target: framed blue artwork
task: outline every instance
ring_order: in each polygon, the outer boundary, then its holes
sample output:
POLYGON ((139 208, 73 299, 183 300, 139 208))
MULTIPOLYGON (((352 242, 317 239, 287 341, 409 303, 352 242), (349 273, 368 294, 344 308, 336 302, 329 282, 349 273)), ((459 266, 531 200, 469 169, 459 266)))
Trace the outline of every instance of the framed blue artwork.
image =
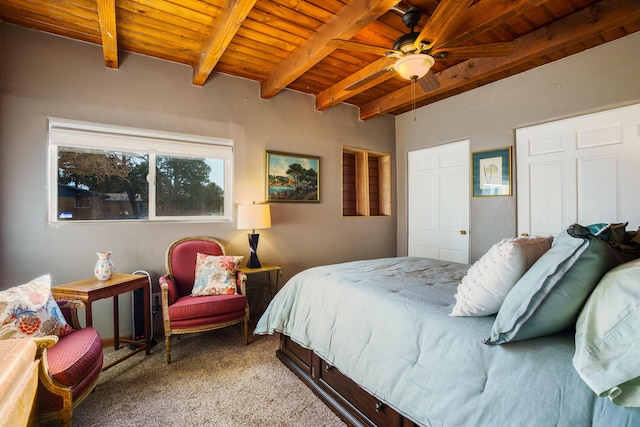
POLYGON ((512 192, 511 161, 511 146, 502 148, 476 152, 472 153, 473 197, 504 196, 511 196, 512 192))

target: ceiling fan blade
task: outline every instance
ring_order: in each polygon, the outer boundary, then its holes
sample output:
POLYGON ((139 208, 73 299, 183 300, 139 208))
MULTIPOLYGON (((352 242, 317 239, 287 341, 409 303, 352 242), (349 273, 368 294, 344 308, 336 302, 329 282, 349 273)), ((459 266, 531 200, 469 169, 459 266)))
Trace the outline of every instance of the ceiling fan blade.
POLYGON ((429 71, 426 75, 419 79, 418 82, 426 93, 437 89, 440 87, 440 83, 433 71, 429 71))
POLYGON ((328 42, 329 46, 341 49, 348 50, 353 50, 357 51, 385 56, 394 53, 402 53, 391 49, 377 46, 354 42, 346 40, 334 39, 328 42))
POLYGON ((418 36, 414 43, 417 49, 420 49, 422 43, 427 44, 427 49, 431 48, 439 43, 441 38, 450 25, 454 23, 460 16, 471 4, 474 0, 441 0, 434 12, 418 36))
POLYGON ((485 57, 489 57, 508 56, 514 51, 517 46, 517 42, 504 42, 500 43, 494 43, 471 46, 459 46, 448 48, 443 48, 434 50, 431 55, 439 59, 461 59, 485 57))
POLYGON ((344 90, 349 91, 357 90, 366 85, 372 82, 380 77, 386 73, 394 71, 392 67, 386 67, 376 71, 369 75, 357 81, 346 87, 344 90))

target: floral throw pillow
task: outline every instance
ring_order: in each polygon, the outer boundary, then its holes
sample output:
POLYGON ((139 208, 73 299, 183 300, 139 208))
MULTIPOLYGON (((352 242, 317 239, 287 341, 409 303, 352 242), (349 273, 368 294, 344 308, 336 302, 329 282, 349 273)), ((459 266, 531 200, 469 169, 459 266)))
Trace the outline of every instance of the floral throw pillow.
POLYGON ((73 331, 72 327, 67 323, 58 305, 52 296, 50 284, 51 279, 49 274, 35 279, 25 284, 8 289, 0 292, 0 339, 8 339, 54 335, 61 337, 73 331))
POLYGON ((243 256, 217 256, 198 253, 196 263, 195 280, 191 295, 196 296, 233 294, 237 294, 236 278, 237 268, 244 258, 243 256))

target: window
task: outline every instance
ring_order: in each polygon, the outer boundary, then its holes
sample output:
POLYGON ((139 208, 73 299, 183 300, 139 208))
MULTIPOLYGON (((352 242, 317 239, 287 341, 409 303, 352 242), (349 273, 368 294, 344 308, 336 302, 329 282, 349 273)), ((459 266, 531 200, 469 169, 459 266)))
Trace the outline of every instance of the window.
POLYGON ((195 136, 70 121, 58 119, 49 119, 49 184, 49 219, 51 223, 62 222, 128 220, 152 220, 229 221, 232 217, 232 198, 231 193, 233 165, 233 141, 195 136))
POLYGON ((391 216, 391 154, 373 152, 365 150, 342 147, 342 181, 343 203, 343 216, 391 216))

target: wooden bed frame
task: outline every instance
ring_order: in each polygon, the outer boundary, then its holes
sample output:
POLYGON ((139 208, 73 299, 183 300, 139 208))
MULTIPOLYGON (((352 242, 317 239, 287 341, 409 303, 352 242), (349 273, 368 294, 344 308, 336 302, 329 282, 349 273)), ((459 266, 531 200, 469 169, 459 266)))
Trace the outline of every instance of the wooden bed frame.
POLYGON ((414 427, 418 425, 400 414, 388 405, 371 395, 335 368, 328 364, 311 350, 302 347, 294 342, 286 335, 280 333, 280 346, 275 355, 291 370, 346 423, 352 426, 375 426, 414 427))

